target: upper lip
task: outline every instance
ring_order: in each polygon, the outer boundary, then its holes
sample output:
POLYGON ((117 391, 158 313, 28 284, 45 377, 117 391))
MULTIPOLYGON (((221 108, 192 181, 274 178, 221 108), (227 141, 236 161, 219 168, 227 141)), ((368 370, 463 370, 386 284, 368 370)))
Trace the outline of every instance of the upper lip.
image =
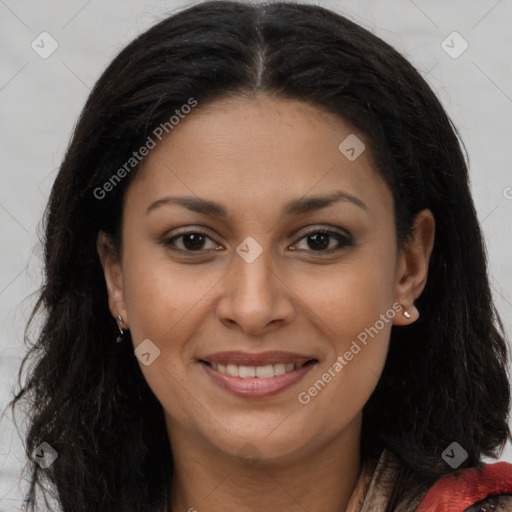
POLYGON ((289 352, 281 351, 271 351, 259 353, 252 353, 237 351, 225 351, 208 355, 199 359, 205 362, 224 365, 231 364, 242 366, 262 366, 272 364, 287 364, 292 363, 296 365, 304 365, 308 360, 316 359, 312 356, 289 352))

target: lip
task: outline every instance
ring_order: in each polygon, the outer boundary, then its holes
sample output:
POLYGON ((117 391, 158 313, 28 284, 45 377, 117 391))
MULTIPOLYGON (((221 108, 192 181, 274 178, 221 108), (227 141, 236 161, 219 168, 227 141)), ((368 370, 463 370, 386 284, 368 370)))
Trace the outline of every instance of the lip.
POLYGON ((238 351, 224 351, 211 354, 198 359, 209 363, 222 364, 233 364, 241 366, 262 366, 270 364, 287 364, 292 363, 301 366, 311 359, 315 359, 314 355, 307 355, 282 351, 271 351, 259 353, 250 353, 238 351))
POLYGON ((221 352, 202 358, 198 361, 203 370, 214 383, 225 391, 237 397, 250 398, 260 398, 274 396, 288 389, 302 379, 318 362, 316 358, 285 352, 267 352, 259 354, 251 354, 239 352, 221 352), (266 378, 253 377, 247 378, 230 376, 214 369, 206 363, 229 364, 235 364, 245 366, 261 366, 266 364, 293 363, 302 365, 311 360, 315 361, 289 372, 272 377, 266 378))

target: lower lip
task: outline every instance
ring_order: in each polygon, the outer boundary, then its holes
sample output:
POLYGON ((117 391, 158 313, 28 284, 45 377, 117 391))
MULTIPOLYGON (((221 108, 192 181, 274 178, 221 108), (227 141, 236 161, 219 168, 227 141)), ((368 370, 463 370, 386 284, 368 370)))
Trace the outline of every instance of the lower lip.
POLYGON ((298 369, 276 376, 268 378, 248 378, 236 377, 225 374, 215 370, 203 362, 199 363, 216 384, 226 391, 236 396, 248 398, 270 397, 284 391, 299 381, 316 363, 310 363, 298 369))

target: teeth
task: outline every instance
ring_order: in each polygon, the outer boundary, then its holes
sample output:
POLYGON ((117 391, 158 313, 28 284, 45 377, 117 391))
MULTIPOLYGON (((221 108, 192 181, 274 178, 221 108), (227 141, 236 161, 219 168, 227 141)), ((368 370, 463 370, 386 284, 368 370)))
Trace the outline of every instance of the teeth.
POLYGON ((226 373, 231 376, 239 376, 239 369, 237 365, 232 364, 228 364, 226 368, 226 373))
POLYGON ((283 364, 281 363, 273 365, 256 366, 243 366, 232 364, 225 365, 212 363, 211 365, 213 369, 222 373, 237 377, 248 378, 252 378, 256 377, 261 378, 269 378, 289 372, 301 367, 303 365, 294 365, 293 363, 283 364))
POLYGON ((262 378, 269 378, 274 376, 275 374, 274 366, 272 365, 264 365, 266 366, 262 366, 256 367, 255 372, 257 377, 262 378))
POLYGON ((274 374, 276 375, 280 375, 285 373, 286 372, 284 364, 278 364, 274 365, 274 374))
POLYGON ((248 378, 255 377, 256 375, 256 367, 240 366, 239 367, 239 376, 244 378, 248 378))

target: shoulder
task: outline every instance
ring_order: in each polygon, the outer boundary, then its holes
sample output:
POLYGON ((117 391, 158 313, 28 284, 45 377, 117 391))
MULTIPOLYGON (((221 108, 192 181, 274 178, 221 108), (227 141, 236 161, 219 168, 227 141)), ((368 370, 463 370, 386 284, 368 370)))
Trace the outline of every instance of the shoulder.
POLYGON ((500 462, 491 464, 483 464, 477 468, 468 468, 451 475, 446 476, 437 481, 428 491, 416 512, 512 512, 512 465, 506 462, 500 462))

